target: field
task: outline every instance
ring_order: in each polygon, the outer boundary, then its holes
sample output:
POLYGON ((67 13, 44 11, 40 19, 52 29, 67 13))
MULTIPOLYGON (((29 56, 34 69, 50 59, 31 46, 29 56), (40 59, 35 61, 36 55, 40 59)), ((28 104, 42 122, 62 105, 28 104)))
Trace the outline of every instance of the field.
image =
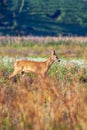
POLYGON ((57 37, 59 38, 53 37, 45 37, 47 38, 41 37, 10 37, 0 37, 0 130, 86 130, 87 128, 87 38, 81 37, 57 37), (37 75, 28 73, 24 78, 19 74, 11 80, 8 79, 8 76, 13 72, 13 68, 15 61, 22 59, 28 59, 37 61, 41 61, 45 60, 49 58, 51 49, 55 49, 56 53, 60 58, 60 63, 55 62, 49 69, 47 77, 44 79, 40 79, 37 75))

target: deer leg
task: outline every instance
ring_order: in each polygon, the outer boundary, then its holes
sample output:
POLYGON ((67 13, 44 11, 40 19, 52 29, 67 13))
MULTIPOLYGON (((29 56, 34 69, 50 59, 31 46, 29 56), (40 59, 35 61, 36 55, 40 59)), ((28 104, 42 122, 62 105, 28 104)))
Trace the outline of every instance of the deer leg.
POLYGON ((14 76, 21 72, 21 70, 15 70, 9 77, 9 79, 13 78, 14 76))
POLYGON ((25 75, 26 75, 24 71, 21 72, 22 76, 22 79, 25 79, 25 75))
POLYGON ((40 78, 45 79, 46 79, 47 75, 46 72, 41 74, 40 73, 40 78))

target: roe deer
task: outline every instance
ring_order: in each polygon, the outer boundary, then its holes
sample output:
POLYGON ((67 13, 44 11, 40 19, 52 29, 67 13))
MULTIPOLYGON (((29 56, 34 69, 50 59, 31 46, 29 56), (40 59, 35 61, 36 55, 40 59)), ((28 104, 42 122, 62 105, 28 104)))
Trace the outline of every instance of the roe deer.
POLYGON ((29 60, 25 60, 17 61, 14 66, 14 71, 9 77, 9 79, 13 77, 19 73, 23 73, 22 74, 29 72, 32 73, 30 72, 40 75, 41 77, 45 77, 47 72, 49 68, 55 61, 60 62, 60 60, 58 56, 56 55, 55 50, 52 50, 51 53, 51 55, 49 59, 45 61, 42 62, 38 62, 29 60))

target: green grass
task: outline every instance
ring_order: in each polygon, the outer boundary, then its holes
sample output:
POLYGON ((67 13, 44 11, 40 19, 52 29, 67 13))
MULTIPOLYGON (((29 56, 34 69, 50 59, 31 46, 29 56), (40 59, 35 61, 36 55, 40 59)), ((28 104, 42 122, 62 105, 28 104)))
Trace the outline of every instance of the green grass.
POLYGON ((87 45, 74 44, 70 43, 70 44, 59 43, 35 44, 27 42, 24 42, 27 44, 21 43, 22 44, 15 43, 5 45, 2 45, 0 48, 1 53, 0 62, 0 130, 40 130, 44 129, 49 130, 82 130, 87 127, 87 99, 87 67, 81 66, 83 65, 73 64, 69 64, 72 59, 82 59, 86 61, 87 59, 87 45), (11 57, 15 59, 25 57, 23 58, 30 57, 35 57, 33 58, 42 57, 49 58, 50 54, 49 52, 53 47, 56 51, 61 60, 60 63, 56 63, 56 62, 51 66, 45 79, 40 79, 37 75, 30 73, 26 74, 25 78, 24 78, 19 74, 14 78, 10 80, 8 80, 9 75, 13 72, 14 68, 13 67, 15 60, 11 61, 8 61, 11 57), (62 64, 65 60, 69 61, 63 64, 62 64))
POLYGON ((49 53, 51 49, 55 49, 57 53, 61 58, 74 59, 87 59, 87 52, 86 54, 87 48, 87 44, 83 43, 85 42, 81 43, 77 42, 72 42, 60 41, 60 40, 57 42, 38 43, 36 42, 35 44, 34 41, 30 42, 31 41, 21 41, 17 42, 16 40, 15 44, 13 41, 10 41, 10 45, 7 41, 6 43, 7 39, 5 42, 5 44, 3 44, 3 41, 1 42, 0 47, 0 54, 1 54, 0 56, 6 56, 6 55, 11 57, 22 56, 28 57, 26 56, 32 57, 30 56, 34 57, 38 57, 39 54, 39 57, 48 57, 49 53))

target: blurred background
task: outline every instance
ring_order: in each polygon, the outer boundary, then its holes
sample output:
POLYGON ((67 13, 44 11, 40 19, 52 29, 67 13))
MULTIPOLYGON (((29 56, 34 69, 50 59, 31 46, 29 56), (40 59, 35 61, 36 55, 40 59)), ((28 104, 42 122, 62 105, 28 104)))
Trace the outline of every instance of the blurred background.
POLYGON ((45 0, 0 0, 0 35, 4 35, 23 36, 31 35, 36 36, 61 36, 59 35, 67 36, 65 35, 72 36, 86 36, 87 34, 87 0, 45 0))

